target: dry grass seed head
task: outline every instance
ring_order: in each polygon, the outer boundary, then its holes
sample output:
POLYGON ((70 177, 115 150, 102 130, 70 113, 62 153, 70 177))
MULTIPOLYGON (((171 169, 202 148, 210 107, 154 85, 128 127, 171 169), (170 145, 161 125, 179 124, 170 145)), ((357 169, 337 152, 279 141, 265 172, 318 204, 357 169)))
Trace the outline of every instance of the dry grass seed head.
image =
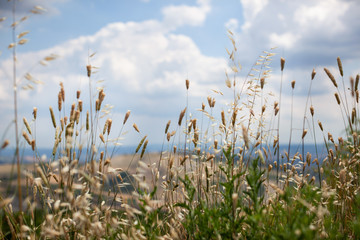
POLYGON ((331 73, 327 68, 324 68, 324 70, 328 76, 331 81, 332 81, 333 85, 337 88, 338 86, 334 77, 331 73))
POLYGON ((281 71, 283 71, 285 64, 285 60, 282 56, 280 60, 281 66, 281 71))
POLYGON ((187 108, 185 107, 181 112, 179 116, 178 125, 181 126, 182 120, 185 114, 187 108))
POLYGON ((316 72, 314 68, 311 74, 311 80, 313 80, 316 74, 316 72))
POLYGON ((59 92, 58 95, 58 111, 61 111, 62 107, 62 101, 61 92, 59 92))
POLYGON ((51 116, 52 122, 55 129, 56 127, 56 122, 53 110, 53 109, 50 105, 49 109, 51 116))
POLYGON ((143 144, 145 140, 147 137, 147 135, 143 137, 139 143, 136 149, 135 153, 137 153, 143 144))
POLYGON ((26 118, 24 116, 23 118, 23 122, 26 128, 30 135, 32 134, 30 126, 26 118))
POLYGON ((139 134, 140 132, 138 127, 135 122, 133 125, 133 127, 139 134))
POLYGON ((295 85, 296 81, 294 79, 292 82, 291 80, 291 86, 293 90, 295 87, 295 85))
POLYGON ((91 69, 92 69, 91 65, 87 65, 86 67, 87 71, 87 76, 90 77, 91 77, 91 69))
POLYGON ((221 114, 222 123, 225 127, 226 126, 225 115, 223 110, 222 109, 221 114))
POLYGON ((107 119, 107 133, 109 136, 111 129, 112 123, 112 119, 107 119))
POLYGON ((131 111, 129 110, 128 110, 125 115, 123 123, 124 126, 127 121, 130 115, 131 111))
POLYGON ((343 70, 342 63, 340 57, 337 57, 337 62, 339 70, 341 76, 343 77, 343 70))
POLYGON ((351 120, 352 124, 354 124, 356 116, 356 109, 354 108, 352 109, 352 113, 351 120))
POLYGON ((247 129, 243 124, 242 128, 242 132, 245 145, 249 150, 249 140, 248 131, 247 129))
POLYGON ((318 124, 321 130, 322 131, 323 131, 323 127, 321 122, 319 121, 318 120, 318 124))
POLYGON ((308 131, 309 130, 305 129, 304 130, 302 134, 302 139, 305 137, 308 131))
POLYGON ((6 148, 9 144, 10 143, 9 140, 6 139, 3 143, 1 147, 1 149, 2 149, 6 148))
POLYGON ((22 135, 29 145, 31 145, 31 141, 29 137, 25 131, 24 132, 23 130, 22 135))
POLYGON ((81 113, 83 109, 83 101, 82 100, 78 100, 78 109, 81 113))
POLYGON ((263 76, 260 80, 260 86, 262 90, 263 88, 265 83, 265 79, 263 76))
POLYGON ((148 144, 148 140, 146 140, 143 146, 142 151, 140 157, 141 158, 142 158, 145 152, 146 148, 148 144))
POLYGON ((33 115, 35 121, 37 117, 37 109, 35 106, 33 109, 33 115))
POLYGON ((313 117, 314 114, 314 107, 312 105, 310 108, 310 112, 313 117))
POLYGON ((35 151, 35 149, 36 143, 34 138, 31 142, 31 146, 33 151, 35 151))

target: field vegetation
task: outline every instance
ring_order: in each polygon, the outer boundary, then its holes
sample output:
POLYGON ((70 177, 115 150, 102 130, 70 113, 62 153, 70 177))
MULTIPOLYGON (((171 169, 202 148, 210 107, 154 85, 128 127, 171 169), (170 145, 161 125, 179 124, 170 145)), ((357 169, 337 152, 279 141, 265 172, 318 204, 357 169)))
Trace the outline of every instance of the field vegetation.
MULTIPOLYGON (((264 52, 256 61, 244 80, 235 56, 237 52, 233 34, 228 32, 233 48, 227 51, 229 60, 230 71, 226 73, 224 88, 232 93, 232 102, 220 107, 221 111, 215 111, 216 97, 209 96, 206 103, 199 103, 199 119, 190 115, 186 99, 177 122, 168 122, 164 127, 164 141, 162 151, 157 154, 147 152, 149 143, 145 130, 140 131, 136 124, 131 125, 139 137, 139 143, 132 155, 119 161, 114 154, 124 127, 129 123, 131 111, 125 112, 123 121, 118 123, 107 117, 101 118, 105 95, 105 89, 100 88, 94 91, 92 58, 96 55, 89 55, 89 63, 86 67, 90 98, 82 99, 80 90, 66 90, 66 83, 60 83, 58 95, 49 109, 49 119, 52 123, 55 136, 52 155, 46 159, 41 158, 36 143, 37 109, 29 109, 33 114, 33 119, 18 117, 17 88, 20 78, 33 84, 32 75, 16 76, 16 48, 26 43, 25 34, 16 32, 18 22, 14 17, 12 25, 13 42, 8 47, 13 53, 14 116, 15 142, 14 164, 8 167, 11 176, 2 175, 0 202, 0 239, 346 239, 360 239, 360 188, 359 123, 359 75, 350 78, 350 82, 345 82, 341 59, 337 59, 339 73, 323 69, 334 87, 334 97, 341 113, 346 132, 343 138, 334 139, 331 133, 326 131, 320 121, 315 120, 316 110, 310 103, 312 84, 316 77, 316 69, 309 73, 309 94, 303 118, 302 133, 300 138, 280 136, 282 105, 281 95, 283 84, 291 84, 293 92, 297 82, 282 78, 286 67, 286 60, 280 57, 281 82, 279 96, 271 96, 267 90, 271 73, 270 64, 274 56, 273 49, 264 52), (34 164, 23 165, 19 149, 22 142, 33 150, 34 164), (312 154, 303 150, 307 139, 313 139, 316 150, 321 145, 326 146, 326 155, 312 154), (289 139, 289 147, 286 151, 280 148, 280 138, 289 139), (301 142, 299 151, 290 152, 290 144, 301 142), (67 94, 73 94, 77 97, 74 103, 65 102, 67 94), (113 124, 123 125, 120 132, 112 132, 113 124), (323 136, 323 142, 317 144, 315 136, 316 132, 323 136)), ((191 98, 191 82, 184 78, 184 95, 191 98)), ((41 62, 51 62, 56 56, 46 56, 41 62)), ((44 9, 37 7, 32 10, 33 14, 40 13, 44 9)), ((10 141, 4 140, 1 149, 8 147, 10 141)))

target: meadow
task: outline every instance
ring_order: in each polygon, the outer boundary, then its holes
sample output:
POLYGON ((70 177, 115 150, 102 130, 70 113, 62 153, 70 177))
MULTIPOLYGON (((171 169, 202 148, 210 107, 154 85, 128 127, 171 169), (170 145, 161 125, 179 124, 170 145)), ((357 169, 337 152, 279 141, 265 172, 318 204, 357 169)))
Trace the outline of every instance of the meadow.
MULTIPOLYGON (((37 108, 29 109, 33 114, 32 120, 17 115, 17 104, 16 47, 27 42, 22 40, 26 33, 15 34, 17 23, 12 26, 14 42, 7 47, 12 50, 14 71, 14 94, 15 144, 14 163, 1 168, 0 221, 0 238, 5 239, 360 239, 360 216, 359 95, 359 74, 345 82, 341 59, 337 58, 338 72, 334 73, 326 68, 317 70, 324 71, 334 87, 334 95, 338 108, 333 108, 334 114, 341 114, 346 127, 344 136, 334 140, 331 132, 324 131, 322 122, 315 120, 316 109, 307 102, 303 119, 301 139, 291 135, 286 150, 280 148, 280 135, 281 97, 283 84, 290 84, 293 92, 297 82, 282 78, 286 67, 286 60, 282 57, 277 65, 281 72, 280 96, 270 96, 266 90, 271 81, 270 63, 275 55, 272 50, 263 52, 244 79, 239 77, 242 73, 235 59, 237 51, 232 31, 227 32, 233 48, 227 51, 231 72, 226 73, 224 87, 232 92, 232 101, 219 112, 215 111, 216 98, 209 96, 206 103, 199 103, 200 118, 191 117, 187 100, 176 122, 168 122, 164 127, 164 142, 160 153, 150 153, 147 149, 149 142, 145 130, 140 131, 136 123, 132 125, 133 130, 143 136, 131 155, 117 157, 113 140, 120 137, 131 116, 131 111, 125 112, 123 122, 116 123, 110 118, 101 118, 105 97, 105 89, 99 88, 94 92, 92 75, 96 69, 89 63, 86 67, 90 99, 82 99, 81 91, 74 89, 68 90, 65 83, 60 83, 58 95, 49 108, 49 119, 52 123, 55 136, 52 153, 49 158, 43 159, 37 148, 35 134, 37 123, 37 108), (315 155, 305 151, 306 138, 316 133, 323 135, 323 142, 314 142, 315 155), (32 149, 34 162, 30 164, 22 164, 20 142, 32 149), (290 147, 293 142, 301 142, 299 151, 292 151, 290 147), (74 103, 67 103, 65 97, 72 94, 77 97, 74 103), (318 154, 318 150, 323 144, 327 150, 325 156, 318 154), (113 124, 122 125, 120 132, 112 132, 113 124)), ((184 78, 184 93, 191 98, 191 81, 184 78)), ((315 68, 309 75, 309 100, 316 73, 315 68)), ((8 147, 10 141, 4 140, 0 151, 8 147)), ((42 61, 49 62, 54 60, 54 56, 47 56, 42 61)), ((41 12, 41 8, 34 8, 33 13, 41 12)), ((25 75, 26 80, 32 81, 31 75, 25 75)), ((97 55, 89 55, 90 60, 97 55)))

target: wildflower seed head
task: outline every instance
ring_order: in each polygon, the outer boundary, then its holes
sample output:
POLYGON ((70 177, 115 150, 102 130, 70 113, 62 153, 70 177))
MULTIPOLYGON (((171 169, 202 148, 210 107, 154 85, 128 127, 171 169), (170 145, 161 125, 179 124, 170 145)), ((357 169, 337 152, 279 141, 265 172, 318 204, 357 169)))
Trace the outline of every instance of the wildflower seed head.
POLYGON ((35 151, 35 143, 36 143, 34 138, 31 142, 31 146, 33 151, 35 151))
POLYGON ((291 86, 293 90, 295 87, 295 85, 296 81, 294 79, 292 82, 291 80, 291 86))
POLYGON ((226 123, 224 111, 222 109, 221 114, 222 123, 225 127, 226 125, 226 123))
POLYGON ((263 76, 260 80, 260 86, 262 90, 263 88, 265 83, 265 79, 263 76))
POLYGON ((277 108, 278 104, 278 102, 276 100, 274 103, 274 110, 277 108))
POLYGON ((138 127, 135 122, 133 125, 133 127, 139 134, 140 132, 138 127))
POLYGON ((58 97, 58 111, 60 112, 62 108, 62 101, 61 92, 59 92, 58 97))
POLYGON ((142 151, 140 157, 141 158, 142 158, 145 152, 146 148, 148 144, 148 140, 146 140, 143 146, 142 151))
POLYGON ((76 98, 79 99, 80 97, 81 91, 79 90, 77 90, 76 94, 76 98))
POLYGON ((56 127, 56 122, 53 110, 53 109, 50 105, 49 109, 51 116, 52 122, 55 129, 56 127))
POLYGON ((60 90, 62 101, 65 102, 65 92, 64 87, 62 82, 60 82, 60 90))
POLYGON ((340 103, 340 99, 338 93, 333 94, 335 95, 336 100, 338 104, 339 106, 341 102, 340 103))
POLYGON ((169 133, 168 132, 169 127, 171 123, 171 120, 169 120, 166 125, 165 130, 165 134, 169 133))
POLYGON ((285 60, 282 56, 280 60, 281 66, 281 71, 283 71, 285 64, 285 60))
POLYGON ((312 105, 310 108, 310 112, 313 117, 314 114, 314 107, 312 105))
POLYGON ((22 135, 29 145, 31 145, 31 141, 29 137, 25 131, 24 132, 23 130, 22 135))
POLYGON ((313 80, 316 74, 316 72, 314 68, 311 74, 311 80, 313 80))
POLYGON ((187 78, 185 82, 186 84, 186 88, 188 91, 189 87, 189 80, 187 78))
POLYGON ((78 100, 78 109, 81 113, 83 109, 83 101, 82 100, 78 100))
POLYGON ((304 129, 302 134, 302 138, 303 140, 306 135, 308 131, 307 129, 304 129))
POLYGON ((26 128, 30 135, 32 134, 30 126, 26 118, 24 116, 23 118, 23 122, 26 128))
POLYGON ((355 96, 355 92, 354 87, 355 81, 353 77, 351 75, 350 80, 350 86, 351 96, 354 97, 355 96))
POLYGON ((249 150, 249 140, 248 131, 247 129, 243 124, 242 128, 242 132, 245 145, 249 150))
POLYGON ((140 149, 144 142, 147 137, 147 135, 143 137, 139 143, 136 149, 135 153, 137 153, 140 149))
POLYGON ((109 136, 111 128, 112 124, 112 119, 108 119, 107 122, 108 124, 107 129, 107 133, 109 136))
POLYGON ((86 116, 86 131, 89 131, 89 124, 90 126, 89 119, 89 111, 87 111, 86 116))
POLYGON ((37 109, 35 106, 33 109, 33 114, 34 120, 36 120, 37 114, 37 109))
POLYGON ((339 70, 341 76, 343 77, 343 70, 342 63, 340 57, 337 57, 337 62, 339 70))
POLYGON ((87 65, 86 67, 87 71, 87 76, 90 77, 91 77, 91 67, 92 69, 91 65, 87 65))
POLYGON ((352 110, 351 120, 352 124, 354 124, 356 116, 356 110, 354 107, 352 110))
POLYGON ((182 120, 185 114, 187 108, 185 107, 181 112, 179 116, 178 125, 181 126, 182 120))
POLYGON ((331 81, 332 81, 333 85, 337 88, 338 86, 334 77, 331 73, 327 68, 324 68, 324 70, 328 76, 331 81))
POLYGON ((128 110, 125 115, 123 123, 124 126, 127 121, 130 115, 131 111, 129 110, 128 110))
POLYGON ((9 144, 10 143, 9 140, 6 139, 3 143, 1 147, 1 149, 2 149, 6 148, 9 144))
POLYGON ((323 127, 321 122, 319 121, 318 120, 318 124, 321 130, 322 131, 323 131, 323 127))
POLYGON ((239 110, 235 109, 232 115, 231 122, 232 120, 232 126, 235 127, 237 116, 237 111, 239 110))
POLYGON ((96 98, 95 107, 96 112, 98 112, 100 109, 100 101, 101 100, 97 99, 96 98))

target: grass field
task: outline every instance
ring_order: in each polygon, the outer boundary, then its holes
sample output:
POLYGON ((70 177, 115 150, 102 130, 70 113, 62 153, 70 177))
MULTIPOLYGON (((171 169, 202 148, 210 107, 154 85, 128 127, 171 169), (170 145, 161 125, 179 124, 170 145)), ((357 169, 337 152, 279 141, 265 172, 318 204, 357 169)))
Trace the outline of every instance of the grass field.
MULTIPOLYGON (((279 96, 271 96, 272 102, 267 88, 271 84, 270 65, 275 54, 265 50, 243 82, 239 76, 240 69, 234 57, 237 53, 236 44, 230 31, 228 35, 234 47, 228 51, 231 73, 226 73, 224 87, 231 90, 233 98, 231 103, 223 106, 219 112, 214 111, 217 98, 209 96, 199 111, 201 117, 195 118, 189 114, 188 99, 191 95, 191 82, 184 78, 184 92, 187 98, 176 122, 169 121, 164 127, 163 147, 160 153, 148 153, 149 140, 145 132, 134 123, 131 128, 142 137, 131 155, 115 156, 111 150, 117 136, 122 136, 124 126, 128 124, 131 111, 125 112, 123 121, 115 123, 109 116, 101 117, 106 94, 103 88, 94 89, 93 75, 96 68, 89 63, 86 68, 90 99, 82 99, 80 90, 68 89, 61 81, 58 94, 49 108, 49 119, 56 137, 49 139, 53 144, 52 154, 46 159, 41 159, 36 143, 37 108, 28 110, 34 113, 31 120, 18 115, 16 80, 16 48, 10 45, 8 49, 13 49, 14 83, 14 108, 16 150, 14 155, 15 163, 0 165, 0 238, 5 239, 360 239, 360 221, 359 88, 359 74, 353 77, 345 84, 341 59, 337 58, 338 70, 336 74, 326 68, 317 70, 324 72, 334 87, 334 96, 339 112, 333 108, 334 114, 341 114, 346 127, 344 136, 334 140, 332 133, 324 131, 322 122, 313 120, 317 110, 310 104, 306 105, 301 128, 301 138, 290 135, 289 146, 294 142, 301 142, 298 152, 280 151, 280 116, 282 112, 282 84, 291 84, 293 92, 296 83, 284 80, 286 60, 281 57, 279 65, 281 77, 279 96), (305 151, 305 138, 316 131, 325 139, 320 143, 314 142, 315 155, 305 151), (32 149, 34 164, 23 164, 19 151, 20 141, 32 149), (65 92, 77 96, 73 103, 65 102, 65 92), (325 145, 326 153, 324 157, 317 152, 320 145, 325 145), (121 127, 120 132, 113 132, 114 123, 121 127), (79 163, 79 157, 86 159, 84 163, 79 163)), ((309 75, 309 100, 313 81, 316 76, 315 68, 309 75)), ((4 139, 0 150, 7 148, 10 141, 4 139)), ((50 56, 43 61, 55 60, 50 56)))

